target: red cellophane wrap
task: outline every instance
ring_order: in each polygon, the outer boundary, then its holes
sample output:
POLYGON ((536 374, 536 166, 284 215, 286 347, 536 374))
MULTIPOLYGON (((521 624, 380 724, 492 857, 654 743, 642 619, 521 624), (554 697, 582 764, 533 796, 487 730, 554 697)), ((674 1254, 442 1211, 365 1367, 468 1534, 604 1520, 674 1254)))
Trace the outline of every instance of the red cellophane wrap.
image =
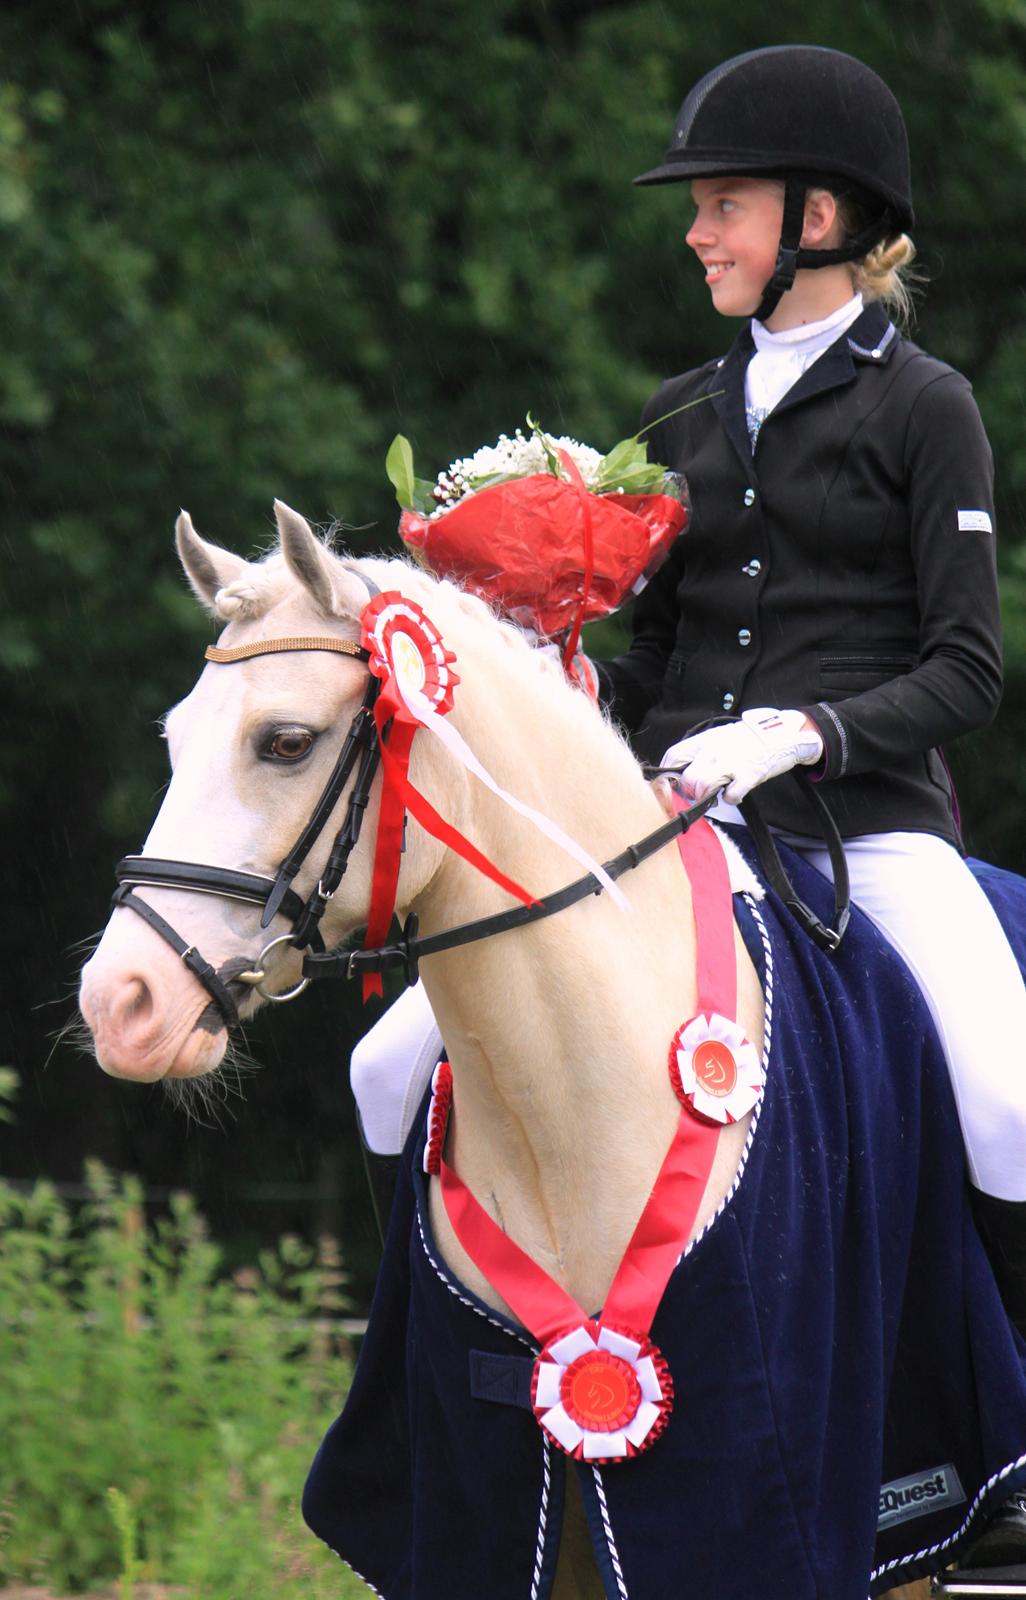
POLYGON ((579 621, 588 622, 607 615, 621 605, 633 589, 660 566, 688 519, 687 505, 670 495, 589 494, 595 567, 585 594, 585 539, 580 492, 571 484, 548 473, 539 473, 474 492, 434 521, 405 509, 399 522, 402 539, 435 573, 455 579, 519 623, 552 638, 579 621))

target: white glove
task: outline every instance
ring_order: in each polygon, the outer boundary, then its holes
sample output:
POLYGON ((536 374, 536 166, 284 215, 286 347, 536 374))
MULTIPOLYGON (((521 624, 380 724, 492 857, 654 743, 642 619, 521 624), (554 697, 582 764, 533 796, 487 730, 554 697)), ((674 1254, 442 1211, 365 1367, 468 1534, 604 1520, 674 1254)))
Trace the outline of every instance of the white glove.
POLYGON ((697 803, 729 780, 723 796, 728 803, 737 805, 755 786, 800 764, 813 765, 823 754, 823 741, 817 730, 801 711, 760 708, 744 712, 739 722, 717 726, 678 741, 665 752, 661 766, 684 768, 680 785, 686 798, 697 803))

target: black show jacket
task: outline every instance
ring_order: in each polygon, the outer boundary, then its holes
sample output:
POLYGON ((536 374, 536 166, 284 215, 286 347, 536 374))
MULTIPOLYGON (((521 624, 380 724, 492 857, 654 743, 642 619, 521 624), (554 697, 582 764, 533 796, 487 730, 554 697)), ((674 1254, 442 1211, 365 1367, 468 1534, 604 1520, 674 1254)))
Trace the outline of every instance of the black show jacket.
MULTIPOLYGON (((694 725, 757 707, 802 708, 819 727, 825 747, 820 789, 845 837, 890 830, 929 831, 961 846, 953 790, 938 746, 993 719, 1001 694, 1001 656, 991 451, 967 380, 898 334, 879 305, 871 304, 839 339, 813 363, 763 423, 753 455, 745 421, 744 376, 755 347, 747 324, 724 359, 665 382, 645 408, 645 425, 694 400, 698 403, 651 428, 649 457, 687 475, 692 521, 637 602, 629 653, 599 665, 603 699, 630 732, 638 755, 652 762, 694 725)), ((762 789, 766 819, 777 827, 809 833, 811 820, 792 777, 784 776, 762 789)))

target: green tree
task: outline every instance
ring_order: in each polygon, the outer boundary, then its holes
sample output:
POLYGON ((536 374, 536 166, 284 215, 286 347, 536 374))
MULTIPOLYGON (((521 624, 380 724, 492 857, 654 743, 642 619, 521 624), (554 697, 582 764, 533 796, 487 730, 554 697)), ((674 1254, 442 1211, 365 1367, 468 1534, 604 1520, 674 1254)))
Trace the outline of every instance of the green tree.
MULTIPOLYGON (((1026 11, 1019 0, 910 4, 900 17, 882 0, 780 0, 768 29, 764 6, 689 7, 650 0, 296 0, 92 1, 47 10, 15 0, 0 15, 0 539, 0 666, 5 676, 0 782, 8 840, 9 1004, 20 1018, 11 1049, 27 1072, 25 1119, 49 1117, 51 1132, 80 1119, 116 1160, 124 1090, 103 1101, 72 1054, 57 1054, 58 1097, 29 1082, 44 1050, 39 1019, 25 1008, 54 998, 65 945, 101 919, 112 861, 143 838, 165 770, 154 721, 192 682, 206 628, 180 582, 170 548, 170 524, 183 501, 207 534, 248 553, 268 542, 275 493, 315 518, 342 517, 357 548, 394 544, 395 509, 381 464, 395 431, 410 435, 425 471, 535 416, 603 447, 627 432, 656 380, 706 357, 729 341, 685 252, 683 190, 635 191, 629 180, 661 154, 684 89, 717 60, 758 44, 812 39, 862 55, 895 87, 911 125, 921 257, 932 281, 920 318, 923 343, 971 375, 997 453, 1009 613, 1010 689, 1000 728, 957 752, 971 834, 996 858, 1021 867, 1026 770, 1019 752, 1026 715, 1022 545, 1026 466, 1021 370, 1026 362, 1025 243, 1019 223, 1026 147, 1026 11), (1002 774, 1002 810, 988 808, 994 768, 1002 774)), ((310 1037, 326 1100, 345 1050, 336 1035, 363 1023, 345 1011, 329 1047, 310 1037)))

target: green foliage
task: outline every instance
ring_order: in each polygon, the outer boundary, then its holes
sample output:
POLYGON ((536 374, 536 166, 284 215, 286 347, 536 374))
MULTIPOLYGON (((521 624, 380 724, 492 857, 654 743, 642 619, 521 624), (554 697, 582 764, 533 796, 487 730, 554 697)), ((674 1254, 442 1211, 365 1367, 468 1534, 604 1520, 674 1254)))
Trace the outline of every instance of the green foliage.
POLYGON ((241 1594, 312 1597, 366 1592, 354 1582, 349 1590, 337 1563, 300 1524, 296 1502, 311 1455, 349 1380, 349 1356, 331 1321, 343 1306, 342 1279, 330 1240, 315 1254, 288 1237, 228 1281, 219 1274, 219 1254, 188 1196, 175 1196, 168 1216, 148 1227, 137 1182, 115 1180, 96 1163, 89 1170, 90 1201, 74 1214, 45 1183, 24 1195, 0 1184, 0 1360, 6 1377, 0 1392, 0 1503, 7 1513, 0 1543, 0 1579, 43 1581, 65 1593, 120 1576, 122 1600, 144 1579, 184 1585, 187 1595, 234 1600, 241 1594))
POLYGON ((135 1509, 128 1498, 121 1490, 112 1486, 106 1492, 113 1522, 118 1533, 120 1556, 120 1577, 118 1589, 118 1600, 135 1600, 135 1585, 142 1572, 138 1554, 138 1521, 135 1509))
POLYGON ((19 1075, 12 1069, 5 1067, 0 1067, 0 1122, 14 1122, 14 1113, 10 1104, 17 1098, 19 1087, 19 1075))
POLYGON ((413 508, 416 491, 412 449, 407 438, 397 433, 385 457, 385 471, 396 492, 396 499, 400 507, 413 508))
MULTIPOLYGON (((856 52, 894 85, 910 125, 920 259, 929 279, 915 336, 971 376, 995 450, 1008 625, 1009 685, 999 725, 955 751, 970 836, 994 859, 1023 867, 1022 818, 1026 797, 1026 590, 1020 558, 1026 527, 1026 235, 1020 223, 1026 170, 1026 12, 1021 0, 979 0, 972 5, 793 0, 714 7, 641 0, 245 0, 89 1, 60 7, 7 0, 0 17, 0 672, 4 679, 0 791, 8 849, 6 1004, 16 1031, 12 1059, 28 1068, 19 1159, 75 1163, 81 1147, 123 1150, 126 1102, 78 1088, 84 1071, 74 1051, 58 1051, 44 1083, 48 1005, 71 973, 64 948, 103 920, 113 860, 143 840, 167 769, 155 721, 194 681, 209 628, 181 584, 170 542, 175 512, 184 502, 207 535, 249 553, 270 543, 274 494, 317 518, 344 517, 353 548, 396 547, 394 498, 381 463, 399 431, 420 461, 442 465, 496 438, 530 410, 554 430, 596 444, 625 437, 660 379, 723 351, 734 330, 715 315, 684 241, 686 190, 632 188, 631 178, 660 159, 684 90, 717 61, 757 45, 809 40, 856 52)), ((300 1058, 332 1084, 351 1028, 367 1019, 328 1025, 300 1058)), ((588 629, 589 650, 611 654, 624 639, 622 616, 588 629)), ((154 1113, 144 1150, 172 1143, 154 1113)), ((113 1539, 97 1479, 94 1516, 113 1539)), ((276 1120, 265 1146, 291 1138, 276 1120)), ((253 1047, 267 1060, 267 1025, 253 1047)))

